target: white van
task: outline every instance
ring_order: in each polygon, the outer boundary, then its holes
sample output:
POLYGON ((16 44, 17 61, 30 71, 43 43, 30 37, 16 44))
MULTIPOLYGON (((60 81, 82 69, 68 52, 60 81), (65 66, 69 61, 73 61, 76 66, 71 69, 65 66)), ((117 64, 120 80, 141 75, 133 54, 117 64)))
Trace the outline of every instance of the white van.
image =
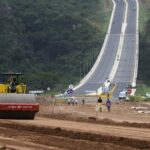
POLYGON ((124 99, 122 100, 127 100, 127 91, 125 89, 123 92, 122 90, 119 94, 119 100, 124 99))

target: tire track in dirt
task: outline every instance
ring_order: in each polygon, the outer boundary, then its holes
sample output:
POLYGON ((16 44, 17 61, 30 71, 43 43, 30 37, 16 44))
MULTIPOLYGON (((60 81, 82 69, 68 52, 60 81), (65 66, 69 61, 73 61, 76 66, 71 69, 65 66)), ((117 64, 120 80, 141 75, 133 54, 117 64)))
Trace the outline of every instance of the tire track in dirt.
POLYGON ((20 141, 20 139, 16 139, 7 137, 1 137, 0 135, 0 142, 2 143, 6 143, 4 144, 3 145, 4 148, 3 149, 18 150, 27 150, 27 148, 28 146, 28 149, 41 150, 41 149, 44 150, 64 150, 64 149, 56 147, 48 146, 43 145, 41 144, 30 142, 20 141))
POLYGON ((0 139, 1 142, 5 143, 6 147, 7 150, 42 150, 85 150, 93 150, 91 149, 97 150, 102 149, 113 150, 111 149, 120 150, 136 150, 138 149, 134 148, 127 146, 123 146, 115 145, 110 143, 106 143, 90 141, 85 140, 68 138, 68 137, 55 136, 47 134, 41 134, 34 132, 19 130, 12 129, 8 128, 1 128, 1 132, 5 133, 0 139))
MULTIPOLYGON (((46 144, 47 146, 49 137, 54 136, 59 137, 59 140, 57 139, 60 143, 65 139, 70 139, 74 141, 78 140, 80 141, 84 140, 84 141, 100 143, 107 143, 107 145, 112 144, 118 146, 124 147, 128 146, 129 147, 128 149, 132 148, 133 149, 150 149, 150 145, 149 140, 131 139, 131 138, 115 136, 106 134, 105 135, 103 134, 98 133, 98 134, 85 131, 73 130, 69 129, 61 128, 61 123, 63 124, 64 122, 56 122, 57 126, 58 127, 50 127, 37 124, 36 120, 32 125, 32 121, 29 121, 31 123, 27 123, 28 121, 24 121, 24 123, 21 119, 21 123, 17 121, 6 121, 0 122, 0 126, 3 127, 10 129, 18 130, 19 131, 30 132, 34 134, 42 134, 45 140, 44 141, 41 139, 37 139, 39 144, 46 144)), ((82 147, 83 145, 82 143, 81 149, 83 149, 87 146, 86 145, 85 143, 84 148, 82 147)), ((47 120, 44 120, 44 122, 47 126, 47 120)), ((100 149, 97 147, 93 149, 100 149)), ((39 119, 38 117, 38 123, 40 120, 39 119)), ((137 131, 139 129, 136 129, 136 133, 137 131)), ((64 147, 61 144, 62 148, 64 147)), ((52 124, 52 120, 50 120, 51 122, 52 124)), ((71 122, 74 123, 75 125, 75 122, 71 122)), ((86 126, 84 127, 89 127, 87 126, 86 126)), ((71 148, 70 146, 69 149, 71 148)))
POLYGON ((65 130, 69 130, 74 131, 92 133, 97 134, 108 135, 112 136, 128 138, 137 139, 141 140, 141 139, 145 140, 150 141, 150 129, 140 128, 126 127, 110 125, 95 124, 82 122, 69 121, 63 120, 54 119, 38 117, 33 121, 29 120, 12 120, 7 122, 10 123, 16 123, 19 125, 25 124, 27 125, 31 125, 39 127, 54 128, 60 127, 61 128, 65 130))

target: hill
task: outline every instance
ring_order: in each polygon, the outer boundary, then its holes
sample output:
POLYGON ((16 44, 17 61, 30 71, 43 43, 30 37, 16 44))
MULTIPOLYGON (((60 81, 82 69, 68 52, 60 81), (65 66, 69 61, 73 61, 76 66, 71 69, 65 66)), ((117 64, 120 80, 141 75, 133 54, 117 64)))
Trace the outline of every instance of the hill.
POLYGON ((86 74, 94 62, 102 45, 109 21, 110 17, 112 4, 110 0, 101 1, 101 0, 63 0, 37 0, 36 2, 33 0, 0 0, 0 54, 1 52, 0 59, 1 60, 0 67, 0 71, 13 71, 22 72, 26 74, 24 78, 25 82, 29 85, 29 89, 46 89, 49 85, 53 90, 54 88, 61 89, 71 83, 75 83, 86 74))

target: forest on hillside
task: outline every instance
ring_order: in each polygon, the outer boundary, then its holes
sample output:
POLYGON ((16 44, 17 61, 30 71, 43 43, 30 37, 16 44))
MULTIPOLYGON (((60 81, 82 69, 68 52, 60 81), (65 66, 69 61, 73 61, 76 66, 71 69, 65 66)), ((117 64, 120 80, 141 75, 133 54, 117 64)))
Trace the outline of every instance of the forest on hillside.
POLYGON ((101 48, 110 18, 112 4, 110 0, 101 1, 101 0, 38 0, 0 0, 0 61, 1 59, 0 68, 0 72, 12 71, 25 73, 24 80, 29 85, 29 89, 46 89, 47 87, 51 87, 51 89, 61 89, 72 83, 76 83, 87 73, 94 62, 101 48))
MULTIPOLYGON (((48 87, 59 90, 65 88, 70 84, 76 84, 89 70, 95 61, 99 53, 107 30, 112 8, 112 4, 111 0, 68 0, 36 0, 36 2, 33 0, 0 0, 0 61, 1 59, 0 68, 0 72, 5 72, 12 71, 25 73, 23 79, 27 84, 30 89, 45 89, 48 87)), ((150 3, 146 0, 140 0, 140 16, 139 21, 140 27, 140 52, 138 81, 143 83, 150 84, 149 74, 150 74, 149 66, 150 62, 150 13, 150 3)))
POLYGON ((139 24, 139 40, 140 38, 139 43, 139 66, 138 77, 138 81, 139 83, 143 83, 149 86, 150 86, 150 54, 150 1, 146 0, 141 0, 139 1, 140 7, 139 24))

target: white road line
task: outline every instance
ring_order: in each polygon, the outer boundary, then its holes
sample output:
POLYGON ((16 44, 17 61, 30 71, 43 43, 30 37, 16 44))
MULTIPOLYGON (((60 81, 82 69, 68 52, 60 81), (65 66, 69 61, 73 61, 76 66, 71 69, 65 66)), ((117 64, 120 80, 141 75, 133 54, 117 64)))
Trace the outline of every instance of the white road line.
MULTIPOLYGON (((120 61, 117 59, 120 59, 123 47, 124 40, 125 36, 126 26, 127 28, 127 22, 128 8, 128 1, 126 0, 124 0, 126 4, 125 14, 123 23, 122 24, 121 34, 122 33, 120 36, 120 39, 118 47, 117 54, 115 59, 114 64, 109 75, 108 76, 109 80, 112 81, 117 71, 119 64, 120 61)), ((108 82, 107 80, 104 82, 104 86, 107 87, 109 86, 111 82, 108 82)), ((102 87, 99 87, 98 92, 98 94, 101 94, 102 92, 102 87)))
POLYGON ((105 49, 108 39, 112 25, 113 20, 115 11, 116 9, 116 2, 113 0, 112 0, 113 4, 113 8, 110 21, 107 34, 106 34, 104 42, 101 50, 99 54, 95 63, 91 69, 88 73, 80 82, 77 86, 75 86, 73 90, 75 90, 82 86, 90 77, 91 75, 92 77, 92 75, 96 69, 101 59, 105 49))
POLYGON ((125 13, 124 22, 122 24, 122 32, 121 32, 119 44, 117 53, 115 61, 111 71, 109 75, 111 82, 113 80, 118 68, 120 61, 120 59, 123 47, 125 37, 125 33, 127 25, 127 21, 128 11, 128 1, 126 0, 124 0, 126 4, 126 8, 125 13))
MULTIPOLYGON (((132 86, 135 87, 136 85, 137 76, 138 72, 138 67, 139 53, 139 30, 138 32, 139 28, 139 23, 138 25, 139 19, 139 1, 137 0, 135 0, 137 5, 137 10, 136 8, 137 13, 136 20, 136 52, 135 63, 134 72, 132 86)), ((136 91, 136 90, 132 91, 135 92, 131 94, 134 95, 134 94, 136 91)))

